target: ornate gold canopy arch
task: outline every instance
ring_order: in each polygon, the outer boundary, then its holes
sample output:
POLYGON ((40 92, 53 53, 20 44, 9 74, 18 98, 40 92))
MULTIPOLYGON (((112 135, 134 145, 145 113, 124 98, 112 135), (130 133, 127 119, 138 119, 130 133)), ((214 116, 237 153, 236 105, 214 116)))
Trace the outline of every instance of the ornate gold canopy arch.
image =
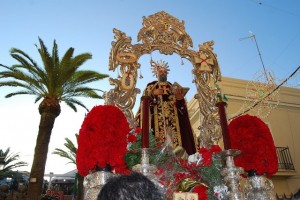
POLYGON ((221 78, 221 74, 217 59, 212 47, 215 43, 212 41, 206 42, 198 46, 198 51, 192 50, 193 42, 189 35, 185 32, 184 21, 180 21, 167 13, 162 11, 147 17, 143 17, 143 26, 138 34, 138 44, 132 44, 132 39, 123 32, 117 29, 113 29, 115 41, 113 41, 109 59, 109 69, 114 71, 120 67, 121 76, 115 79, 109 78, 110 84, 115 87, 104 94, 105 104, 114 105, 120 108, 125 114, 129 123, 134 127, 134 117, 132 111, 135 104, 137 94, 140 93, 140 89, 136 88, 137 76, 137 71, 140 67, 138 60, 142 55, 149 54, 156 50, 165 55, 171 55, 174 53, 178 54, 181 58, 185 58, 191 62, 193 66, 194 82, 196 84, 197 92, 195 96, 199 103, 200 115, 200 145, 204 147, 210 145, 217 143, 221 136, 220 132, 218 112, 215 106, 217 89, 215 89, 215 85, 221 78))

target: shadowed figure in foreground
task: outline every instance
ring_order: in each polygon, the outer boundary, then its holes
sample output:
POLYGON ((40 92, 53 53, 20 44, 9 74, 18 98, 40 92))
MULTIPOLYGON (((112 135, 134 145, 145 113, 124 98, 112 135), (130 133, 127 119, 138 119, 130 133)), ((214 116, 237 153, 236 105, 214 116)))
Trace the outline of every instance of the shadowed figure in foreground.
POLYGON ((163 199, 162 195, 160 191, 152 181, 151 181, 145 176, 139 173, 133 173, 129 175, 123 175, 110 178, 107 182, 102 188, 98 196, 97 200, 161 200, 163 199))

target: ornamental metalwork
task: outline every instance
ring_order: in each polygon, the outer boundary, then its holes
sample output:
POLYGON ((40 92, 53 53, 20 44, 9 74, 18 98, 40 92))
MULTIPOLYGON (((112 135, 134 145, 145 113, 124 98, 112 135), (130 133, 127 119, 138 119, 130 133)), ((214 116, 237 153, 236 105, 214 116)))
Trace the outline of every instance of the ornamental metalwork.
POLYGON ((189 35, 185 32, 184 21, 180 21, 167 13, 162 11, 147 17, 143 17, 143 26, 138 34, 138 44, 132 44, 132 39, 123 32, 114 28, 113 30, 115 41, 112 42, 112 46, 109 58, 109 70, 114 71, 119 68, 121 73, 120 77, 109 79, 110 83, 115 87, 104 94, 105 104, 118 106, 125 114, 131 126, 134 127, 134 118, 132 110, 136 101, 136 95, 140 93, 140 89, 136 88, 137 78, 138 74, 137 72, 140 67, 138 61, 141 56, 146 54, 150 54, 154 51, 158 51, 162 54, 167 55, 177 54, 182 58, 189 60, 193 66, 194 81, 192 82, 196 84, 197 93, 194 97, 198 100, 200 112, 200 131, 199 142, 200 146, 206 147, 217 143, 221 136, 221 130, 219 124, 219 118, 217 110, 215 106, 216 100, 216 94, 218 93, 217 82, 221 80, 221 74, 216 55, 213 51, 214 41, 206 42, 198 46, 198 51, 192 50, 193 42, 189 35))

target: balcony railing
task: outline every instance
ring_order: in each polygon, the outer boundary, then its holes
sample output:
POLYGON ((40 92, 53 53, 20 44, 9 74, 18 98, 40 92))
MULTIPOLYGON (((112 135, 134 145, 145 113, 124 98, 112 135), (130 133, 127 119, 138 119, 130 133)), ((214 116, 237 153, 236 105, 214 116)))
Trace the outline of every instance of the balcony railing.
POLYGON ((289 148, 287 147, 276 147, 277 154, 278 158, 278 170, 295 170, 290 153, 289 148))

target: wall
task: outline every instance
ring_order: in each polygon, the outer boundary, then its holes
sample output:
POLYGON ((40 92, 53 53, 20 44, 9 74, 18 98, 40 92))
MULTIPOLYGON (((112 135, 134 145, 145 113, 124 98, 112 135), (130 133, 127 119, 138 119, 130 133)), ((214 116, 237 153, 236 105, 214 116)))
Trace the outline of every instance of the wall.
MULTIPOLYGON (((280 87, 279 94, 279 103, 277 107, 271 110, 270 114, 265 118, 260 118, 269 125, 271 130, 276 147, 289 147, 295 170, 296 171, 280 171, 273 176, 272 179, 275 187, 275 191, 279 194, 284 194, 296 193, 300 188, 300 145, 298 145, 300 138, 300 90, 294 88, 280 87)), ((242 80, 224 77, 219 85, 223 93, 228 97, 227 116, 228 120, 240 113, 245 101, 246 89, 249 81, 242 80)), ((193 98, 188 104, 192 126, 196 135, 200 134, 198 128, 200 124, 199 117, 198 102, 193 98)), ((277 102, 271 102, 271 104, 275 106, 277 102)), ((257 114, 251 112, 247 114, 255 115, 257 114)))

